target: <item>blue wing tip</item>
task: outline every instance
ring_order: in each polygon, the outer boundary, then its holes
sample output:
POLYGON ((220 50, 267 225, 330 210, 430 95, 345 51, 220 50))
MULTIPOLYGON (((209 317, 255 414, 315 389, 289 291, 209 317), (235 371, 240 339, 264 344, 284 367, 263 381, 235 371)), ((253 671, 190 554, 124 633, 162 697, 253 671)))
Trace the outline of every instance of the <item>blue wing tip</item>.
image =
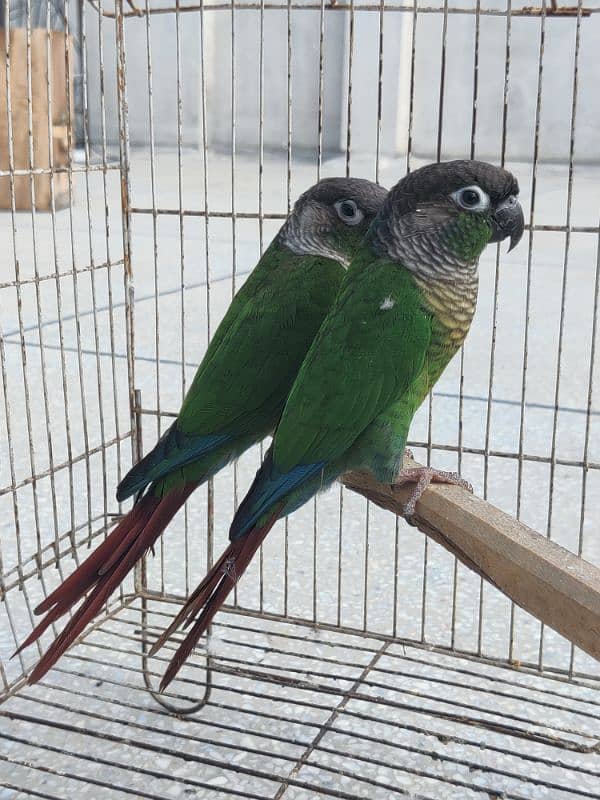
MULTIPOLYGON (((229 539, 233 541, 249 533, 264 515, 269 513, 277 502, 285 499, 287 495, 307 480, 322 470, 326 462, 322 461, 306 465, 298 465, 288 472, 282 473, 273 468, 271 451, 269 451, 255 478, 254 482, 238 509, 230 526, 229 539)), ((282 511, 285 515, 285 502, 282 511)))

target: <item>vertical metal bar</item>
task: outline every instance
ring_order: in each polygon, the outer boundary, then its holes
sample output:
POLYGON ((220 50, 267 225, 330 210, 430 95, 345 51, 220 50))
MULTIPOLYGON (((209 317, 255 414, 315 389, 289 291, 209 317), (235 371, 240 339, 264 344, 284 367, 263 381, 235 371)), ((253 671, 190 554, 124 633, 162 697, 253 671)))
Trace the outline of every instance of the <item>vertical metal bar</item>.
POLYGON ((339 502, 338 531, 338 551, 337 596, 337 624, 339 627, 342 623, 342 588, 343 566, 343 525, 344 497, 343 488, 340 483, 339 502))
MULTIPOLYGON (((592 410, 592 404, 594 389, 594 371, 596 356, 598 325, 598 318, 600 302, 600 219, 599 217, 598 225, 597 254, 594 283, 594 292, 593 311, 588 378, 586 413, 583 458, 581 500, 577 553, 581 558, 583 554, 584 536, 584 526, 586 514, 587 482, 589 471, 589 450, 592 410)), ((570 652, 569 677, 573 677, 575 654, 575 648, 571 645, 570 652)))
POLYGON ((292 66, 293 62, 292 55, 292 0, 287 0, 286 5, 287 39, 287 128, 286 151, 286 209, 288 216, 292 208, 291 196, 292 172, 292 102, 293 98, 292 91, 292 66))
MULTIPOLYGON (((29 192, 31 207, 32 242, 36 313, 38 329, 44 419, 47 433, 47 446, 53 514, 55 548, 57 548, 59 536, 55 485, 52 429, 49 403, 45 345, 41 294, 39 280, 38 242, 37 229, 35 177, 33 171, 35 166, 33 120, 32 54, 31 0, 26 0, 26 49, 27 98, 28 154, 29 192)), ((41 559, 42 542, 40 529, 36 519, 37 559, 41 559)), ((34 495, 37 499, 37 481, 32 484, 34 495)), ((25 385, 28 385, 28 376, 24 370, 25 385)), ((29 445, 33 448, 33 439, 29 445)), ((41 570, 39 576, 43 580, 41 570)))
MULTIPOLYGON (((291 211, 292 153, 292 40, 292 17, 291 0, 287 0, 286 10, 287 34, 287 154, 286 189, 286 208, 288 216, 291 211)), ((288 615, 289 571, 289 521, 287 515, 284 522, 284 607, 283 611, 284 615, 288 615)))
POLYGON ((416 40, 418 9, 418 0, 413 0, 411 39, 411 54, 410 77, 409 108, 408 130, 407 141, 406 168, 407 174, 411 169, 411 162, 413 139, 414 113, 415 97, 415 74, 416 52, 417 38, 416 40))
MULTIPOLYGON (((417 36, 418 0, 413 0, 411 19, 411 37, 410 80, 406 160, 406 172, 410 173, 412 160, 415 95, 415 75, 417 36)), ((394 565, 394 599, 393 620, 394 632, 397 632, 397 608, 399 564, 399 538, 400 522, 396 519, 394 565)), ((422 640, 424 633, 425 602, 426 582, 426 567, 424 564, 423 577, 423 583, 421 597, 421 608, 420 637, 422 640)), ((423 557, 426 564, 428 554, 428 538, 423 536, 423 557)))
MULTIPOLYGON (((23 373, 25 405, 25 414, 30 450, 32 452, 31 437, 31 422, 30 403, 27 380, 27 358, 24 341, 22 311, 22 302, 20 280, 20 267, 19 250, 17 244, 16 207, 15 187, 11 90, 11 57, 10 28, 7 23, 5 30, 5 91, 7 117, 7 148, 11 205, 11 223, 13 260, 15 273, 15 287, 20 344, 21 366, 23 373)), ((16 478, 14 454, 12 443, 8 389, 8 381, 3 340, 0 340, 0 352, 5 400, 5 410, 8 440, 9 466, 10 471, 15 525, 15 539, 17 555, 17 572, 19 579, 19 588, 23 589, 23 575, 22 571, 23 559, 19 512, 18 494, 16 488, 16 478)), ((9 0, 4 1, 4 17, 7 22, 10 18, 9 0)), ((37 525, 37 508, 36 497, 34 494, 34 517, 37 525)), ((30 463, 32 475, 36 475, 35 465, 30 463)), ((33 614, 29 616, 33 621, 33 614)))
POLYGON ((345 173, 347 177, 350 175, 350 167, 352 138, 352 87, 354 51, 355 21, 354 0, 350 0, 349 25, 348 56, 347 106, 347 124, 346 147, 346 164, 345 173))
MULTIPOLYGON (((141 412, 142 406, 141 390, 135 388, 134 393, 134 397, 136 421, 135 434, 132 443, 134 447, 134 463, 140 460, 143 454, 143 416, 141 412)), ((137 562, 134 568, 134 590, 138 593, 143 593, 147 586, 147 562, 145 557, 137 562)), ((142 631, 145 632, 147 626, 142 624, 142 631)))
MULTIPOLYGON (((131 446, 133 461, 138 457, 138 446, 139 440, 138 431, 139 417, 135 384, 135 317, 134 312, 135 304, 131 233, 131 221, 130 149, 126 76, 126 49, 123 16, 123 0, 116 0, 115 35, 117 82, 117 98, 119 143, 122 233, 124 271, 123 269, 127 357, 129 408, 132 436, 131 446)), ((142 563, 140 560, 134 568, 134 581, 136 585, 144 586, 144 573, 142 563)))
MULTIPOLYGON (((561 374, 565 324, 566 298, 568 283, 568 272, 569 254, 571 239, 571 221, 573 182, 573 166, 577 112, 578 85, 582 0, 578 0, 578 11, 576 25, 570 128, 566 219, 565 223, 566 227, 561 290, 561 302, 555 384, 553 422, 550 462, 550 488, 548 509, 547 532, 548 539, 552 537, 552 522, 554 506, 554 483, 556 467, 556 460, 558 417, 561 383, 561 374)), ((540 633, 540 641, 538 666, 541 670, 543 666, 543 651, 545 627, 542 623, 540 633)))
MULTIPOLYGON (((500 249, 499 244, 496 249, 494 284, 494 296, 492 318, 492 330, 490 356, 490 368, 486 409, 486 420, 484 450, 484 475, 483 486, 484 498, 488 498, 489 470, 493 387, 495 374, 495 359, 497 332, 498 305, 500 270, 500 249)), ((512 20, 512 0, 507 0, 505 51, 505 69, 503 91, 503 106, 502 129, 500 162, 504 167, 506 154, 509 79, 510 73, 512 20)), ((479 584, 478 637, 477 650, 479 655, 482 651, 483 623, 484 610, 483 606, 484 588, 483 580, 481 577, 479 584)))
MULTIPOLYGON (((183 103, 181 87, 182 80, 181 67, 181 29, 180 0, 176 0, 175 22, 176 38, 176 71, 177 93, 177 163, 179 238, 180 264, 180 324, 181 396, 182 403, 186 392, 185 353, 185 244, 182 171, 183 103)), ((190 592, 189 570, 189 518, 187 502, 183 508, 184 536, 184 571, 185 591, 186 597, 190 592)), ((165 557, 163 537, 161 537, 161 564, 164 570, 165 557)))
POLYGON ((320 16, 319 39, 319 68, 318 91, 318 108, 317 131, 317 153, 316 180, 319 181, 321 176, 323 141, 323 103, 324 81, 324 16, 325 0, 320 0, 320 16))
MULTIPOLYGON (((264 207, 263 200, 264 178, 264 0, 260 0, 259 71, 259 115, 258 190, 258 215, 260 256, 262 257, 264 250, 264 207)), ((264 552, 262 543, 259 549, 259 608, 262 613, 264 598, 264 552)), ((261 442, 260 449, 261 463, 263 459, 263 443, 261 442)))
MULTIPOLYGON (((210 306, 211 292, 209 229, 210 212, 209 205, 208 168, 207 96, 206 89, 205 39, 205 15, 204 0, 201 0, 200 17, 200 66, 202 133, 203 184, 204 212, 205 256, 206 302, 206 314, 207 340, 210 341, 211 335, 211 310, 210 306)), ((207 570, 212 565, 214 541, 214 485, 211 478, 207 484, 207 570)))
POLYGON ((367 631, 368 615, 368 590, 369 586, 368 577, 370 542, 370 502, 367 500, 365 511, 365 538, 364 561, 363 568, 364 572, 363 581, 363 630, 367 631))
POLYGON ((377 107, 376 144, 375 177, 375 182, 379 183, 380 163, 381 139, 382 122, 383 64, 384 28, 384 16, 385 0, 380 0, 378 20, 379 45, 378 54, 378 84, 377 107))
POLYGON ((313 500, 313 568, 312 572, 313 576, 312 595, 312 619, 316 624, 318 611, 317 606, 318 580, 318 560, 317 556, 318 550, 318 505, 316 497, 313 500))
MULTIPOLYGON (((68 204, 70 247, 74 304, 79 384, 79 391, 81 402, 83 436, 84 440, 88 523, 88 545, 91 544, 92 530, 92 490, 91 471, 89 453, 90 449, 86 394, 85 389, 85 377, 82 354, 82 345, 79 300, 79 284, 76 266, 77 262, 74 235, 75 228, 73 215, 74 199, 73 174, 72 162, 69 158, 67 166, 68 204)), ((68 153, 73 153, 73 145, 71 105, 70 55, 69 46, 69 0, 65 0, 64 12, 65 18, 64 60, 65 69, 67 134, 67 149, 68 153)))
MULTIPOLYGON (((55 186, 52 124, 54 115, 53 102, 50 19, 50 0, 48 0, 46 11, 47 15, 46 42, 47 50, 48 92, 48 151, 50 174, 51 223, 53 253, 56 277, 55 281, 62 382, 62 389, 67 450, 69 489, 70 523, 71 535, 71 554, 77 560, 74 531, 76 526, 74 501, 75 503, 74 481, 72 460, 73 454, 69 408, 68 383, 64 341, 63 308, 61 285, 61 281, 58 275, 60 271, 57 243, 55 193, 55 186)), ((57 543, 54 550, 58 558, 59 549, 57 543)))
POLYGON ((393 599, 392 622, 392 636, 398 636, 398 597, 399 563, 399 546, 400 520, 396 515, 395 521, 394 544, 394 582, 393 599))
MULTIPOLYGON (((145 1, 146 70, 147 76, 150 167, 150 186, 152 217, 152 242, 154 297, 154 320, 155 330, 154 343, 155 365, 156 417, 156 436, 160 437, 162 430, 160 379, 160 309, 159 302, 160 294, 159 281, 158 216, 156 194, 156 177, 154 107, 152 54, 152 42, 149 7, 149 0, 145 1)), ((160 589, 164 592, 164 543, 161 536, 159 545, 160 589)), ((147 576, 146 564, 144 563, 143 578, 147 576)), ((138 448, 138 457, 141 457, 143 442, 141 442, 142 448, 138 448)), ((137 419, 141 417, 138 412, 137 419)))
MULTIPOLYGON (((202 129, 203 198, 204 206, 205 268, 206 294, 206 319, 207 341, 211 339, 211 284, 209 227, 210 221, 208 169, 209 168, 208 153, 207 93, 206 82, 206 70, 205 53, 206 49, 204 0, 201 0, 200 17, 200 74, 202 129)), ((206 537, 207 571, 212 566, 214 552, 214 483, 212 477, 207 483, 207 522, 206 537)), ((196 707, 203 705, 209 697, 211 681, 211 658, 207 654, 206 663, 205 694, 196 707)), ((211 627, 208 628, 207 636, 211 636, 211 627)))
MULTIPOLYGON (((438 125, 436 147, 436 159, 439 163, 441 159, 443 132, 443 123, 445 88, 447 40, 448 14, 448 0, 444 0, 443 14, 441 54, 440 79, 438 102, 438 125)), ((422 597, 421 641, 426 641, 426 617, 429 544, 426 537, 424 548, 423 582, 422 597)), ((432 435, 433 413, 433 393, 430 392, 427 399, 428 407, 427 416, 428 420, 427 437, 427 466, 431 464, 433 441, 432 435)))
MULTIPOLYGON (((98 410, 101 447, 103 516, 106 526, 108 519, 108 494, 107 477, 106 430, 104 416, 104 404, 100 355, 101 350, 98 323, 95 265, 96 261, 94 252, 92 211, 90 193, 89 171, 90 161, 89 125, 87 83, 85 78, 82 82, 83 110, 83 123, 82 127, 84 151, 87 222, 88 236, 89 263, 91 267, 90 276, 92 303, 92 317, 93 321, 96 370, 96 378, 98 397, 98 410)), ((83 77, 87 72, 86 43, 84 38, 81 43, 82 65, 83 77)))
POLYGON ((260 255, 262 256, 264 249, 264 213, 263 198, 264 176, 264 0, 260 0, 260 34, 259 57, 259 131, 258 154, 258 214, 260 255))
MULTIPOLYGON (((110 235, 110 217, 108 197, 107 176, 108 168, 107 155, 105 90, 104 55, 104 38, 102 28, 103 21, 102 12, 102 0, 98 0, 99 10, 97 17, 98 33, 99 83, 101 151, 102 159, 102 186, 104 206, 104 225, 107 271, 108 305, 111 360, 112 395, 116 442, 117 470, 117 483, 120 482, 122 474, 121 427, 119 409, 119 394, 116 361, 115 319, 114 314, 113 275, 110 235)), ((86 14, 85 7, 82 11, 82 30, 85 37, 86 14)), ((86 70, 85 80, 88 81, 88 74, 86 70)))
MULTIPOLYGON (((11 91, 10 27, 7 23, 5 30, 5 85, 2 89, 5 93, 7 117, 7 142, 9 174, 9 187, 11 203, 11 239, 13 260, 15 271, 15 290, 17 302, 17 310, 21 343, 21 359, 23 355, 23 350, 21 308, 22 304, 19 280, 19 263, 17 243, 15 186, 14 167, 11 91)), ((15 526, 15 541, 17 556, 17 572, 19 580, 19 588, 23 589, 23 574, 22 570, 23 560, 18 497, 16 486, 16 476, 13 440, 11 433, 11 421, 10 402, 8 394, 8 381, 4 343, 4 339, 0 335, 0 363, 2 374, 10 476, 15 526)), ((25 380, 26 374, 23 370, 25 386, 25 409, 27 423, 29 426, 27 385, 25 380)), ((5 0, 4 7, 4 19, 9 21, 9 0, 5 0)), ((32 475, 36 472, 32 469, 32 475)))
MULTIPOLYGON (((317 142, 317 182, 321 179, 323 151, 323 122, 324 114, 323 110, 324 96, 324 56, 325 0, 321 0, 319 23, 319 64, 318 97, 317 142)), ((312 500, 313 514, 313 574, 312 597, 312 618, 316 623, 317 615, 317 559, 318 537, 318 503, 316 495, 312 500)))
POLYGON ((441 52, 440 84, 438 100, 438 124, 436 148, 436 160, 440 162, 441 158, 443 131, 444 104, 445 96, 445 83, 446 67, 447 45, 448 13, 448 0, 444 0, 443 11, 442 39, 441 52))
MULTIPOLYGON (((236 17, 235 0, 231 0, 230 22, 231 26, 231 157, 231 212, 232 234, 232 265, 231 288, 231 298, 235 297, 236 289, 237 267, 237 230, 236 207, 236 45, 236 17)), ((234 512, 238 507, 239 498, 238 489, 238 460, 236 459, 233 465, 233 488, 234 512)), ((233 598, 234 605, 238 605, 238 589, 236 581, 234 585, 233 598)))
MULTIPOLYGON (((536 100, 534 141, 532 167, 531 197, 529 215, 529 232, 527 262, 527 272, 525 298, 525 319, 523 349, 523 361, 520 406, 519 441, 517 473, 517 493, 516 516, 520 519, 521 511, 524 458, 525 405, 527 389, 528 354, 530 326, 533 243, 535 220, 537 188, 537 175, 539 152, 539 142, 544 69, 545 29, 546 21, 546 0, 543 0, 540 21, 540 31, 538 65, 538 74, 536 100)), ((515 605, 511 604, 509 651, 508 658, 512 661, 514 657, 515 613, 515 605)))
MULTIPOLYGON (((481 0, 477 0, 475 14, 475 29, 473 75, 473 108, 471 124, 470 158, 475 159, 479 78, 480 16, 481 0)), ((459 405, 458 414, 457 459, 457 470, 460 475, 462 468, 463 450, 464 412, 465 348, 463 343, 460 352, 459 405)), ((453 565, 452 594, 451 639, 451 646, 454 650, 456 639, 457 599, 458 579, 458 560, 455 556, 453 565)))
MULTIPOLYGON (((10 479, 16 542, 18 586, 22 591, 24 586, 23 575, 23 558, 21 536, 21 524, 16 481, 15 459, 12 435, 12 418, 8 388, 8 379, 4 341, 0 326, 0 370, 2 377, 4 400, 4 406, 10 479)), ((3 601, 12 635, 14 646, 18 646, 18 637, 12 614, 9 596, 5 591, 3 575, 4 571, 2 554, 0 541, 0 587, 3 597, 3 601)), ((22 592, 26 600, 30 624, 33 625, 33 613, 28 600, 28 592, 22 592)), ((12 201, 14 205, 14 177, 11 169, 10 179, 12 201)), ((18 653, 18 657, 22 672, 26 669, 22 654, 18 653)), ((41 649, 38 643, 38 650, 41 654, 41 649)))
MULTIPOLYGON (((264 204, 263 200, 264 182, 264 0, 260 0, 260 36, 259 59, 259 162, 258 191, 259 211, 258 215, 260 258, 264 251, 264 204)), ((262 613, 264 598, 264 551, 262 543, 259 550, 260 589, 259 607, 262 613)), ((261 441, 260 447, 261 463, 264 455, 264 445, 261 441)))

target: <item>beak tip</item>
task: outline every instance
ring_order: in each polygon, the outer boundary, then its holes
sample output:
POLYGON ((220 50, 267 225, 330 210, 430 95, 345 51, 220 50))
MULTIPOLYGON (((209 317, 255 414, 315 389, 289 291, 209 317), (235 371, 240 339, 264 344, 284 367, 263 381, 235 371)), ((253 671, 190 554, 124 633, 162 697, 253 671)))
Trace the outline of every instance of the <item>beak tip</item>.
POLYGON ((493 224, 495 229, 491 241, 500 241, 507 238, 509 239, 509 246, 507 252, 511 252, 519 243, 523 235, 525 227, 525 223, 523 211, 516 196, 511 196, 508 200, 496 209, 493 220, 493 224))

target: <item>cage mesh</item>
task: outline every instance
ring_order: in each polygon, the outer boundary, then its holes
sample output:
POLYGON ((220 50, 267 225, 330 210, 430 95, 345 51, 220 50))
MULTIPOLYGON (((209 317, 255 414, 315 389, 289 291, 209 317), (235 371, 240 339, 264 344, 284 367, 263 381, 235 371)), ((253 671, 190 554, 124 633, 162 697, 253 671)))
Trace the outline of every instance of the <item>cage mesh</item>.
POLYGON ((234 3, 75 3, 16 4, 3 0, 3 19, 25 34, 21 56, 5 30, 1 75, 9 146, 0 175, 10 201, 0 220, 5 256, 0 278, 2 394, 0 484, 0 695, 4 697, 0 781, 10 796, 162 797, 181 791, 197 797, 598 797, 598 664, 484 583, 422 534, 339 486, 277 525, 204 645, 164 697, 154 693, 166 657, 143 655, 226 542, 228 523, 263 454, 257 447, 195 494, 156 548, 113 598, 101 617, 38 687, 24 686, 24 677, 59 629, 51 630, 32 651, 9 657, 34 624, 33 608, 79 563, 122 513, 113 490, 130 464, 152 445, 174 416, 209 340, 232 297, 302 190, 324 175, 361 175, 391 186, 407 171, 433 158, 480 157, 507 165, 519 178, 528 224, 521 248, 507 256, 491 248, 482 259, 478 316, 470 337, 413 423, 411 445, 417 457, 468 476, 478 493, 592 563, 600 562, 597 536, 600 453, 594 389, 600 264, 600 175, 588 158, 589 128, 581 100, 594 84, 598 28, 594 2, 555 14, 551 4, 489 3, 234 3), (56 64, 64 79, 67 164, 54 164, 56 64), (27 131, 13 129, 15 82, 25 65, 27 131), (35 142, 40 69, 49 110, 44 154, 35 142), (25 135, 27 163, 16 162, 17 140, 25 135), (32 209, 19 211, 17 197, 24 190, 32 209), (49 211, 38 208, 48 181, 49 211), (388 109, 400 90, 397 119, 388 109))

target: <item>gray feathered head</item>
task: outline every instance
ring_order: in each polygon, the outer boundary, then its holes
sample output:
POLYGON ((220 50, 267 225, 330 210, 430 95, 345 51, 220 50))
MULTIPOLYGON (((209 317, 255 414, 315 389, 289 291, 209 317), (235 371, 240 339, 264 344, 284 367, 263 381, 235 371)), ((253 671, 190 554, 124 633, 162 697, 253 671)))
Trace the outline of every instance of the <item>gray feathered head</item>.
POLYGON ((368 180, 356 178, 327 178, 318 182, 299 197, 279 234, 279 243, 299 255, 315 255, 333 259, 347 266, 387 196, 387 190, 368 180))

